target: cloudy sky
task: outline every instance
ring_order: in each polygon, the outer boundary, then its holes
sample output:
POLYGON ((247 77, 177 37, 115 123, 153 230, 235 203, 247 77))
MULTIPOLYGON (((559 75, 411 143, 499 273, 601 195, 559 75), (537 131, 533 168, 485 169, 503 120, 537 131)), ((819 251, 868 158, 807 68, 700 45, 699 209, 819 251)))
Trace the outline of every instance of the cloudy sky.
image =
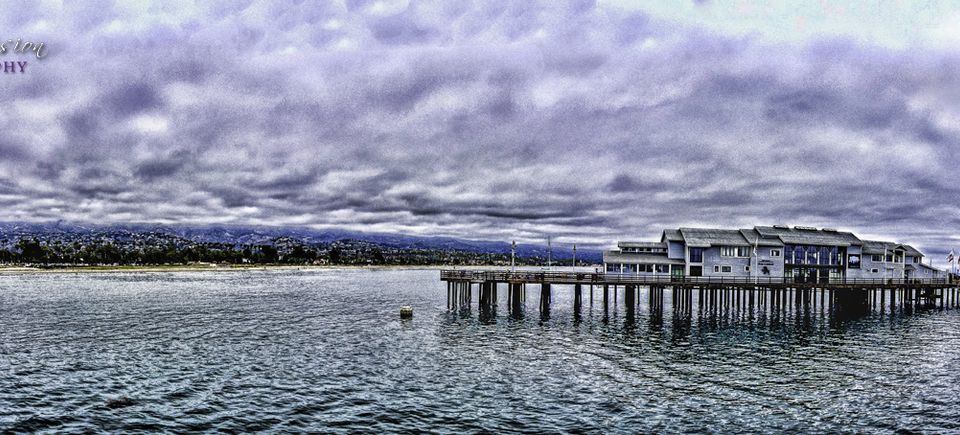
POLYGON ((607 245, 619 239, 656 238, 663 227, 774 224, 828 226, 910 242, 939 257, 960 241, 960 4, 943 1, 809 2, 721 1, 373 1, 351 0, 322 2, 203 1, 191 6, 183 2, 42 1, 3 7, 0 38, 45 42, 45 58, 7 52, 0 61, 29 61, 25 74, 3 74, 0 126, 0 221, 223 223, 309 226, 503 240, 540 241, 550 233, 559 244, 607 245))

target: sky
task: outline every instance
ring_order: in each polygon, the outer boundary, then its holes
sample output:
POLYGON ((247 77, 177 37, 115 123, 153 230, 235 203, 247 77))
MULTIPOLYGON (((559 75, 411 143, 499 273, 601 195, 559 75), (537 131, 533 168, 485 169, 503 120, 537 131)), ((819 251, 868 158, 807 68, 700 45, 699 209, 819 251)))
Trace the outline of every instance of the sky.
POLYGON ((7 51, 0 62, 28 61, 25 72, 0 76, 0 221, 44 222, 280 225, 542 243, 549 234, 556 245, 611 246, 618 240, 657 239, 663 227, 736 227, 778 224, 841 228, 868 238, 885 238, 913 244, 942 264, 946 252, 960 244, 960 3, 942 1, 782 2, 720 1, 343 1, 63 2, 46 0, 6 6, 0 14, 1 38, 45 43, 45 57, 7 51))

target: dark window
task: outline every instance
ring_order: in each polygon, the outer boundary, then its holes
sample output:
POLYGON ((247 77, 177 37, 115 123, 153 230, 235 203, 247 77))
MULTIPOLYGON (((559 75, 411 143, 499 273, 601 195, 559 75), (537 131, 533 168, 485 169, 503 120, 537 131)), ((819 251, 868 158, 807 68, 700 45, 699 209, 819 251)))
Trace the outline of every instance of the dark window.
POLYGON ((850 254, 848 257, 848 267, 852 269, 859 269, 860 267, 860 255, 850 254))
POLYGON ((703 263, 703 248, 690 248, 690 262, 695 263, 703 263))

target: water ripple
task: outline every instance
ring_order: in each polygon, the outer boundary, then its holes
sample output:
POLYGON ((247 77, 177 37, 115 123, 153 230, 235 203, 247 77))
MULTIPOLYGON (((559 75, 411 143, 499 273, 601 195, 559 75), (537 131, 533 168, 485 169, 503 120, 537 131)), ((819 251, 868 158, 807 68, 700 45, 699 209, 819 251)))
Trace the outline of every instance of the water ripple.
POLYGON ((557 285, 549 317, 538 313, 537 293, 531 290, 524 313, 513 316, 503 300, 496 312, 445 311, 445 290, 435 270, 286 271, 0 276, 0 431, 23 432, 262 432, 417 432, 430 429, 446 432, 935 432, 960 431, 960 310, 879 310, 844 317, 821 307, 756 310, 748 308, 694 310, 693 315, 653 314, 643 304, 631 318, 621 302, 605 314, 601 306, 586 304, 579 315, 573 312, 572 291, 557 285), (416 318, 402 322, 397 315, 399 305, 413 305, 416 318))

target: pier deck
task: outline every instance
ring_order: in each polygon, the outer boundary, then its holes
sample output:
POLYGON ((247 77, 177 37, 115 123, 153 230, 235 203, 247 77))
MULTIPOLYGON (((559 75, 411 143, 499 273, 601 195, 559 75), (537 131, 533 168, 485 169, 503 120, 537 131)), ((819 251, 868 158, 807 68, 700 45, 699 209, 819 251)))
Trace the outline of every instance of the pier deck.
POLYGON ((549 312, 553 286, 564 285, 573 287, 575 312, 579 312, 584 287, 589 287, 589 300, 592 305, 595 286, 602 289, 602 303, 605 308, 610 300, 609 290, 613 291, 613 304, 617 303, 618 289, 622 289, 624 305, 630 315, 634 305, 639 306, 641 289, 645 290, 651 311, 663 311, 665 292, 671 291, 671 304, 675 310, 689 312, 695 304, 701 307, 717 304, 770 305, 782 306, 792 302, 799 304, 817 303, 852 307, 873 305, 914 304, 949 306, 960 306, 960 283, 946 279, 834 279, 819 282, 797 281, 791 278, 660 276, 570 271, 519 271, 483 269, 479 270, 441 270, 440 279, 447 283, 448 308, 452 309, 470 305, 474 299, 472 295, 475 284, 478 290, 477 303, 479 307, 497 307, 499 284, 505 284, 508 292, 507 305, 514 311, 521 310, 526 299, 527 285, 539 286, 541 312, 549 312))
POLYGON ((935 279, 839 279, 817 282, 808 282, 796 281, 791 278, 749 277, 705 277, 683 276, 656 276, 614 273, 601 273, 562 271, 530 271, 482 270, 441 270, 441 281, 448 281, 480 283, 487 282, 537 284, 625 285, 630 284, 646 286, 651 285, 679 287, 734 287, 795 288, 800 287, 823 288, 934 288, 938 289, 958 287, 958 283, 951 283, 947 278, 935 279))

